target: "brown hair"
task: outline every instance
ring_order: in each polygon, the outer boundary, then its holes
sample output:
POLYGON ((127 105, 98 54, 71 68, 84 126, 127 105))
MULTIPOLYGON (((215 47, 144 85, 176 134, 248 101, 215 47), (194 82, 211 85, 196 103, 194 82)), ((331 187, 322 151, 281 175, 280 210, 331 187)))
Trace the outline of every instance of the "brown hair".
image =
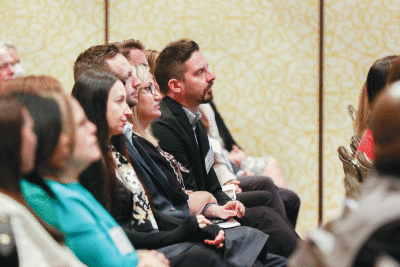
POLYGON ((146 48, 145 47, 145 46, 141 41, 133 39, 130 39, 119 42, 114 43, 112 43, 116 45, 124 57, 128 58, 129 56, 129 54, 132 49, 136 49, 140 50, 144 52, 146 48))
POLYGON ((367 86, 364 82, 359 99, 357 111, 354 122, 354 133, 361 139, 365 132, 368 128, 369 119, 371 114, 371 109, 370 104, 368 99, 367 86))
POLYGON ((159 55, 157 59, 155 68, 154 73, 161 92, 165 95, 167 95, 169 91, 169 87, 168 84, 171 79, 178 79, 184 81, 184 73, 186 72, 186 68, 184 64, 191 56, 194 51, 199 51, 199 47, 197 43, 191 40, 187 39, 181 39, 181 40, 168 44, 159 55))
POLYGON ((102 45, 98 45, 90 47, 79 55, 74 64, 74 81, 85 71, 89 69, 93 69, 109 73, 113 73, 110 68, 106 61, 108 59, 112 58, 121 52, 115 44, 104 44, 102 45))
MULTIPOLYGON (((386 84, 390 71, 392 67, 392 62, 393 62, 400 57, 396 55, 390 55, 376 60, 369 70, 366 81, 369 103, 372 104, 378 93, 382 91, 386 84)), ((393 77, 393 72, 392 75, 393 77)))
POLYGON ((1 187, 12 194, 20 193, 19 184, 14 181, 20 178, 21 174, 20 172, 21 156, 21 132, 23 121, 23 115, 22 113, 23 105, 13 98, 8 97, 6 98, 0 98, 0 128, 2 129, 0 132, 0 173, 1 177, 0 182, 1 187))
POLYGON ((63 93, 63 88, 60 82, 54 78, 49 76, 42 75, 38 76, 32 75, 31 76, 19 77, 6 81, 0 85, 0 95, 4 95, 13 92, 36 93, 42 93, 51 91, 52 92, 56 92, 63 93))
POLYGON ((72 109, 67 95, 64 93, 63 88, 60 82, 54 78, 49 76, 42 75, 38 76, 30 75, 32 76, 20 77, 4 82, 0 87, 0 95, 5 95, 15 93, 24 93, 40 95, 40 96, 54 99, 57 103, 61 114, 62 120, 62 131, 71 137, 71 148, 73 148, 73 127, 72 129, 73 121, 72 109))
MULTIPOLYGON (((136 106, 132 108, 132 110, 133 114, 129 117, 129 121, 133 126, 133 131, 138 135, 146 139, 150 142, 155 146, 158 146, 158 141, 153 135, 151 131, 151 127, 150 125, 146 128, 148 129, 143 129, 138 116, 137 105, 136 106)), ((136 69, 137 76, 141 83, 141 84, 138 89, 138 93, 139 95, 145 86, 145 82, 147 78, 147 77, 152 74, 149 72, 149 67, 141 65, 133 65, 136 69)), ((140 103, 137 104, 140 105, 140 103)))
MULTIPOLYGON (((372 109, 373 102, 378 94, 384 89, 386 85, 391 79, 395 79, 396 73, 397 72, 397 76, 399 76, 399 71, 392 71, 394 64, 399 57, 400 56, 394 55, 390 55, 376 60, 370 68, 367 77, 366 81, 363 86, 361 92, 359 99, 357 112, 356 117, 354 123, 354 131, 357 136, 361 138, 366 130, 370 127, 369 122, 372 109)), ((399 69, 400 65, 396 67, 399 69)))

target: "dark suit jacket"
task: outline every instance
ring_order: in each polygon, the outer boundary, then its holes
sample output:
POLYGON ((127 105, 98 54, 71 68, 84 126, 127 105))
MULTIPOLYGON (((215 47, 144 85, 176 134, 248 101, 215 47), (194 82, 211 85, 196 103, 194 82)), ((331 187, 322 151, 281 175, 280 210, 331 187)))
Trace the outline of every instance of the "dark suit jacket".
POLYGON ((135 139, 131 137, 132 145, 127 139, 125 143, 127 147, 131 163, 133 168, 150 195, 155 208, 165 214, 182 219, 183 219, 190 215, 189 207, 187 202, 174 203, 170 200, 174 198, 171 193, 168 179, 146 152, 135 139))
POLYGON ((186 168, 191 172, 187 173, 182 173, 186 189, 196 191, 207 191, 213 194, 221 206, 231 200, 222 190, 213 168, 207 173, 205 165, 205 158, 210 148, 207 135, 203 125, 199 121, 196 131, 198 146, 194 134, 194 133, 186 114, 179 103, 168 97, 164 97, 160 103, 161 111, 161 117, 155 120, 152 124, 152 130, 155 137, 159 140, 159 144, 162 149, 171 154, 186 168))

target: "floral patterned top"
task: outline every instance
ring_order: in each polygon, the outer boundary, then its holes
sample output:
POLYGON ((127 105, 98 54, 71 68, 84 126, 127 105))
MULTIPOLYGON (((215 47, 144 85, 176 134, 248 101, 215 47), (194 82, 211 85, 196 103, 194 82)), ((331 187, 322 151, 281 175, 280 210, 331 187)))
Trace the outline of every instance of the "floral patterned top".
POLYGON ((148 231, 159 228, 154 217, 148 198, 146 194, 143 186, 139 180, 137 176, 135 171, 129 161, 112 146, 112 155, 117 166, 116 173, 118 179, 132 192, 133 196, 133 212, 132 214, 133 218, 131 226, 141 232, 148 231))

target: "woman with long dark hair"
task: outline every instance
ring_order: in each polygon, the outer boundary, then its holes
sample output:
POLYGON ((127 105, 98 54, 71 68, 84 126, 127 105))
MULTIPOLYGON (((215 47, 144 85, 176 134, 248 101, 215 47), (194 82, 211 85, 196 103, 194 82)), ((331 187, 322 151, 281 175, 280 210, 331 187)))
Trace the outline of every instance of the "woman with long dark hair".
MULTIPOLYGON (((37 142, 36 136, 33 130, 33 121, 27 109, 14 97, 0 98, 0 172, 1 176, 0 183, 0 218, 1 224, 0 231, 1 235, 0 250, 0 265, 5 266, 83 266, 69 250, 64 247, 64 237, 37 216, 26 202, 21 191, 20 182, 22 176, 32 171, 35 166, 35 154, 37 142)), ((35 97, 27 95, 31 102, 38 102, 35 97)))
POLYGON ((358 146, 357 151, 361 151, 365 153, 368 158, 374 160, 374 155, 373 148, 375 143, 373 137, 372 132, 369 128, 369 119, 372 108, 373 103, 376 97, 385 87, 390 69, 392 64, 400 56, 394 55, 390 55, 376 60, 369 70, 366 81, 365 85, 363 86, 359 102, 359 109, 357 112, 355 123, 355 130, 357 135, 362 135, 360 143, 358 146), (364 100, 366 97, 367 101, 364 100))

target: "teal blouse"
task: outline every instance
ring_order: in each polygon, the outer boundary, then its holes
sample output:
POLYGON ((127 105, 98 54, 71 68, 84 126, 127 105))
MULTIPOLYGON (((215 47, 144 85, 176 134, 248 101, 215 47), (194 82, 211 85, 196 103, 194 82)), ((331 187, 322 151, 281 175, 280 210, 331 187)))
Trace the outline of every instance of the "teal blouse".
POLYGON ((39 187, 24 180, 20 182, 24 196, 28 203, 34 210, 44 220, 58 229, 66 235, 66 244, 85 265, 92 266, 136 266, 138 262, 138 257, 133 247, 123 231, 112 217, 94 197, 82 186, 78 183, 63 184, 50 180, 46 180, 46 182, 56 196, 56 199, 52 199, 39 187))

